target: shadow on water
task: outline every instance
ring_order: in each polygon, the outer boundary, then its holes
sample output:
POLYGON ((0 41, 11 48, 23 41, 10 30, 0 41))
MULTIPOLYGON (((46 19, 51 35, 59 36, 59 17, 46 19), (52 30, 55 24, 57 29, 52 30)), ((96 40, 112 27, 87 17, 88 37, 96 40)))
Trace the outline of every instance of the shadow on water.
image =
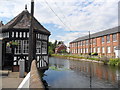
POLYGON ((64 59, 57 58, 51 57, 50 60, 50 65, 49 69, 45 72, 45 74, 43 78, 44 83, 45 81, 45 86, 48 88, 118 88, 119 85, 118 85, 120 81, 119 80, 118 76, 120 76, 120 69, 116 68, 118 67, 107 66, 109 65, 104 65, 96 63, 93 63, 81 61, 76 61, 64 59))

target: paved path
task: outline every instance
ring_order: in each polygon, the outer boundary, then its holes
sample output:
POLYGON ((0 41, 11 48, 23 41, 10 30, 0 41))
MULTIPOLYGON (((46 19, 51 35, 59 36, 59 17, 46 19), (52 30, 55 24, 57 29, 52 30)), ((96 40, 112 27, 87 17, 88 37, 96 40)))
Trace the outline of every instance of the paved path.
POLYGON ((2 88, 17 88, 20 84, 24 78, 19 78, 19 72, 13 72, 9 71, 5 70, 7 71, 2 71, 2 88))

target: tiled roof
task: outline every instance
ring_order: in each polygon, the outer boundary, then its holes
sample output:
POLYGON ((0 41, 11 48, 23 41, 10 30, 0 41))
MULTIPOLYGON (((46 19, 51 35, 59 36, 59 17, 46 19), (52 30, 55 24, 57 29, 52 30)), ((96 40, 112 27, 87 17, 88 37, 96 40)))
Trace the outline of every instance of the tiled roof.
MULTIPOLYGON (((112 34, 119 32, 120 32, 120 28, 119 30, 120 26, 118 27, 116 27, 109 29, 105 30, 92 34, 90 34, 90 38, 94 38, 107 35, 112 34)), ((89 39, 89 35, 85 35, 87 36, 80 37, 76 39, 69 43, 72 43, 80 41, 89 39)))
MULTIPOLYGON (((30 25, 30 21, 31 15, 28 11, 27 9, 23 11, 9 22, 2 27, 3 31, 5 29, 13 29, 11 28, 16 29, 29 29, 30 25)), ((46 29, 37 21, 35 17, 33 17, 33 28, 47 34, 50 34, 50 32, 46 29)))
POLYGON ((0 23, 0 27, 4 25, 1 20, 0 23))

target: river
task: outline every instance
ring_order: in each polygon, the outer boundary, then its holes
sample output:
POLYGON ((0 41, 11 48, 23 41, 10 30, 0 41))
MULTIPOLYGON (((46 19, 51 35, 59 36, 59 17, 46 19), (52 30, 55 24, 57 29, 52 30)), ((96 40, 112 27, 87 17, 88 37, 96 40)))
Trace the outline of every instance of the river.
POLYGON ((45 74, 43 78, 47 83, 49 88, 118 88, 118 87, 120 84, 120 79, 118 78, 120 75, 120 69, 119 69, 116 67, 111 66, 107 65, 103 65, 98 63, 94 63, 82 61, 69 60, 65 59, 58 58, 52 57, 50 57, 49 60, 49 69, 43 74, 45 74))

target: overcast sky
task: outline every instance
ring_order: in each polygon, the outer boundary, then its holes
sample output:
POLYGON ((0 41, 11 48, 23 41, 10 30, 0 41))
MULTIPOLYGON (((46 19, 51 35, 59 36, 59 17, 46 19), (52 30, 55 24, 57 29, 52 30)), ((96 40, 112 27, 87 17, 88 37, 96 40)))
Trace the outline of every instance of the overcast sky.
MULTIPOLYGON (((69 45, 69 42, 79 37, 86 35, 88 35, 88 31, 92 31, 90 32, 92 33, 100 31, 107 29, 112 28, 118 25, 118 2, 119 0, 34 0, 35 2, 35 11, 34 15, 41 24, 47 29, 51 32, 50 41, 54 42, 55 40, 64 41, 67 46, 69 45), (45 2, 47 1, 47 3, 45 2)), ((25 4, 27 4, 28 8, 28 11, 30 11, 30 1, 32 0, 0 0, 0 20, 5 24, 17 15, 22 12, 25 8, 25 4)))

